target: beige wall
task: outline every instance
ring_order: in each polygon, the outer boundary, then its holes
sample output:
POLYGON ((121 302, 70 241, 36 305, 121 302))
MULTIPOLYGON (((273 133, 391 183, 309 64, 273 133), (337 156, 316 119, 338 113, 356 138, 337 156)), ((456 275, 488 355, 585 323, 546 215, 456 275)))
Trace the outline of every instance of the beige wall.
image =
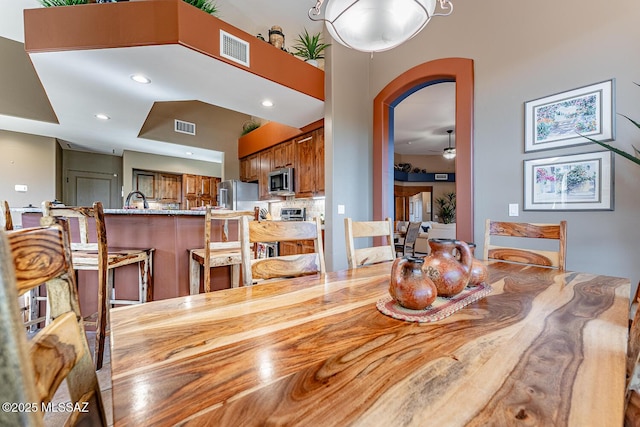
POLYGON ((132 151, 123 151, 123 193, 125 197, 132 189, 132 169, 138 169, 162 172, 167 172, 179 174, 192 174, 219 177, 222 177, 222 164, 195 160, 191 160, 150 154, 132 151))
MULTIPOLYGON (((12 208, 23 207, 30 205, 39 207, 44 200, 51 200, 58 194, 56 176, 56 150, 57 144, 55 139, 51 138, 0 130, 0 178, 0 199, 6 199, 12 208), (27 185, 28 192, 15 192, 15 184, 27 185)), ((13 216, 15 224, 21 224, 20 217, 14 213, 13 216)))
MULTIPOLYGON (((615 160, 615 211, 563 212, 522 212, 518 218, 507 217, 509 203, 518 203, 522 210, 523 192, 523 160, 599 150, 597 146, 587 145, 524 154, 524 102, 541 97, 612 78, 616 79, 616 110, 640 120, 640 89, 632 83, 640 80, 640 57, 635 54, 640 36, 640 3, 635 0, 620 0, 612 8, 603 8, 602 2, 593 0, 568 0, 554 3, 552 9, 541 7, 539 3, 505 0, 482 2, 471 0, 456 0, 454 14, 445 18, 434 18, 418 36, 398 48, 373 56, 370 69, 370 96, 361 102, 364 109, 386 84, 413 66, 435 59, 447 57, 462 57, 474 59, 475 68, 474 169, 475 201, 474 237, 481 247, 485 218, 537 222, 556 222, 563 219, 568 220, 568 249, 567 264, 569 269, 631 278, 633 288, 640 278, 640 266, 637 253, 640 167, 618 156, 615 160)), ((617 120, 615 145, 628 151, 640 138, 640 131, 623 119, 617 120)), ((358 199, 366 203, 369 195, 358 199)))

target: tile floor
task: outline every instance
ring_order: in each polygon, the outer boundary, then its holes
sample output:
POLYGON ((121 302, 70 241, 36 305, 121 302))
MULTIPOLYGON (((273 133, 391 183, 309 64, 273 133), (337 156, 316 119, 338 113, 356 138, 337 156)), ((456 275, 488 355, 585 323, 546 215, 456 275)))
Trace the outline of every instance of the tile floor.
MULTIPOLYGON (((110 354, 109 342, 107 336, 107 343, 105 351, 103 367, 97 374, 102 396, 108 424, 109 426, 113 426, 112 399, 112 394, 110 354)), ((44 419, 46 427, 54 427, 63 426, 67 415, 66 413, 58 413, 50 412, 45 415, 44 419)), ((56 403, 61 402, 69 402, 70 400, 66 383, 60 386, 53 399, 52 402, 56 403)), ((87 336, 89 345, 92 353, 95 340, 95 332, 88 331, 87 336)))

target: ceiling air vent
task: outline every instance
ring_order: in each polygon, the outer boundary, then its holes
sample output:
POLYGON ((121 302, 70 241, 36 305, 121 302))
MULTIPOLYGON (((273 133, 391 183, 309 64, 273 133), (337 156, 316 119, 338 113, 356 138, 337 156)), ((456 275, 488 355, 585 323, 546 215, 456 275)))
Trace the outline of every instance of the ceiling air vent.
POLYGON ((220 33, 220 55, 223 57, 248 67, 250 66, 249 61, 249 43, 241 39, 221 30, 220 33))
POLYGON ((174 120, 175 125, 174 128, 175 132, 177 132, 192 135, 196 135, 196 127, 195 123, 192 123, 175 119, 177 120, 174 120))

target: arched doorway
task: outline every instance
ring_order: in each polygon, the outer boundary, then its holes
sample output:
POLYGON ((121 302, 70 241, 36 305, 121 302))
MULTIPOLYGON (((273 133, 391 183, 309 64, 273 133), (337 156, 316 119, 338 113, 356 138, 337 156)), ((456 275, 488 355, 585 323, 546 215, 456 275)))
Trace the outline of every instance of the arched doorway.
POLYGON ((374 172, 373 195, 373 212, 375 221, 393 216, 393 146, 389 143, 393 112, 393 106, 415 90, 429 84, 445 81, 456 81, 456 161, 457 229, 457 238, 467 241, 473 241, 473 105, 474 101, 473 94, 473 60, 462 58, 446 58, 427 62, 408 70, 388 84, 374 99, 373 142, 373 168, 374 172))

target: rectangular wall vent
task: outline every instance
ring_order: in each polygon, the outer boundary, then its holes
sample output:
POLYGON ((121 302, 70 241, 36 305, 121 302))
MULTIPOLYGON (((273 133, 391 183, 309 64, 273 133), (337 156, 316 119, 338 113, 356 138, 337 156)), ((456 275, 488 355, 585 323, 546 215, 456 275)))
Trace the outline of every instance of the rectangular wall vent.
POLYGON ((177 132, 192 135, 196 135, 196 127, 195 123, 192 123, 176 119, 174 122, 175 126, 174 127, 175 132, 177 132))
POLYGON ((242 39, 220 30, 220 56, 249 67, 250 65, 249 55, 250 51, 250 44, 242 39))

